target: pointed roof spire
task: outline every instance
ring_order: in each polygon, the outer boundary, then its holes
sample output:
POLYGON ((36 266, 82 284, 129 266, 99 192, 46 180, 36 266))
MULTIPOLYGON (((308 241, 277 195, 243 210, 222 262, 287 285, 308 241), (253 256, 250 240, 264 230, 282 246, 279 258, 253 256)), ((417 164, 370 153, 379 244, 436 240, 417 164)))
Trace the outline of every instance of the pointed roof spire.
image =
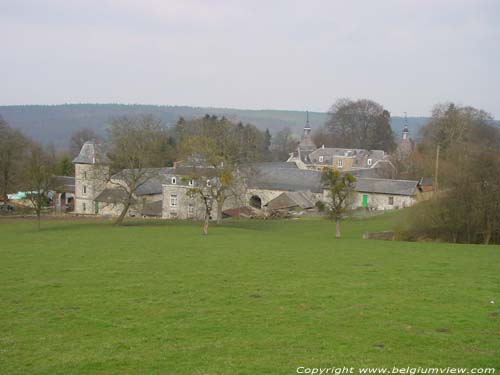
POLYGON ((304 128, 304 129, 308 129, 310 130, 311 128, 309 122, 309 113, 310 112, 306 111, 306 124, 304 128))

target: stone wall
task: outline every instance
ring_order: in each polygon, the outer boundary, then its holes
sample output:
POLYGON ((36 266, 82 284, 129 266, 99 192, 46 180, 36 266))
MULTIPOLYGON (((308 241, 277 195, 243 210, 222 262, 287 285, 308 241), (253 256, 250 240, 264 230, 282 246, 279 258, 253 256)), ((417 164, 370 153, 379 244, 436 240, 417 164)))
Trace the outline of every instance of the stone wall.
POLYGON ((106 182, 105 174, 107 173, 107 167, 100 167, 93 164, 75 164, 75 203, 74 212, 78 214, 96 214, 94 198, 105 189, 106 182))

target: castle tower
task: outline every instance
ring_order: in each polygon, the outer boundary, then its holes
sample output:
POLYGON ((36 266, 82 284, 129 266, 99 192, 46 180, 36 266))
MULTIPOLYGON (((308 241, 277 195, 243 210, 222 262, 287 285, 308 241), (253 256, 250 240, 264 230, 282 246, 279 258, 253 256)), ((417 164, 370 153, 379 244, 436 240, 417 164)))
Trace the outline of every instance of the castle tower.
POLYGON ((82 147, 78 156, 73 161, 75 168, 75 203, 74 212, 78 214, 98 214, 98 205, 95 201, 96 196, 105 189, 107 176, 109 169, 105 155, 100 145, 91 141, 87 141, 82 147))

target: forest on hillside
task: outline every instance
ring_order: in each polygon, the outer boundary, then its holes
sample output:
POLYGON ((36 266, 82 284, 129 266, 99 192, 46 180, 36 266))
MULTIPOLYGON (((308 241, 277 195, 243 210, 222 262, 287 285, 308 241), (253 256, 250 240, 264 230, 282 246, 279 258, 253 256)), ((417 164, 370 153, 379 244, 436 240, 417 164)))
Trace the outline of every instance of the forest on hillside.
MULTIPOLYGON (((104 135, 107 128, 113 118, 120 116, 150 114, 163 120, 167 126, 174 126, 181 116, 186 119, 198 118, 207 114, 225 117, 232 121, 254 124, 258 128, 262 130, 269 129, 272 134, 287 127, 291 129, 295 134, 299 135, 306 121, 306 113, 302 111, 272 110, 251 110, 220 108, 177 106, 172 106, 108 104, 65 104, 63 105, 40 105, 0 106, 0 115, 12 126, 32 138, 45 144, 52 143, 57 148, 66 148, 72 134, 77 130, 84 128, 91 129, 100 135, 104 135)), ((309 112, 309 120, 313 129, 318 129, 324 125, 327 119, 327 112, 309 112)), ((411 133, 416 137, 420 128, 427 123, 428 117, 409 117, 407 121, 411 133)), ((391 127, 398 137, 404 126, 405 120, 401 117, 391 117, 391 127)))

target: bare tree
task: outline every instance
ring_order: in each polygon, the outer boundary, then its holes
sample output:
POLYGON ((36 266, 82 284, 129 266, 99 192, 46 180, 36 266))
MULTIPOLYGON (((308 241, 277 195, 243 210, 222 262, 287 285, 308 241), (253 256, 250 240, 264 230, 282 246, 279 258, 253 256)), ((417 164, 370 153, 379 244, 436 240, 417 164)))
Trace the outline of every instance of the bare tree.
POLYGON ((355 177, 348 173, 343 174, 336 170, 328 169, 324 169, 322 176, 322 182, 328 194, 326 202, 321 208, 321 209, 325 210, 331 219, 335 220, 336 224, 336 238, 341 238, 340 223, 344 215, 350 204, 350 198, 354 190, 355 182, 356 181, 355 177))
POLYGON ((39 144, 33 143, 29 146, 28 154, 23 167, 25 175, 24 181, 26 190, 28 191, 27 196, 33 206, 37 219, 38 229, 40 229, 41 215, 42 210, 48 205, 48 195, 51 188, 51 184, 55 169, 55 160, 52 153, 39 144))
POLYGON ((329 117, 325 126, 331 135, 330 138, 335 147, 355 148, 368 149, 368 150, 379 149, 389 152, 393 151, 396 146, 394 139, 394 135, 390 123, 390 113, 379 104, 371 100, 363 99, 354 101, 349 99, 339 99, 331 108, 329 112, 329 117))
POLYGON ((298 142, 297 138, 289 127, 285 127, 276 133, 272 139, 272 143, 271 148, 274 161, 283 161, 287 160, 291 153, 297 148, 298 142))
POLYGON ((109 171, 108 181, 118 192, 119 202, 122 206, 121 212, 116 221, 116 225, 121 225, 130 208, 136 201, 136 194, 141 187, 153 179, 159 177, 157 168, 166 166, 168 155, 168 135, 162 121, 150 115, 142 115, 140 116, 126 116, 113 119, 109 129, 108 157, 110 163, 102 170, 109 171))
POLYGON ((7 196, 10 190, 18 184, 20 183, 21 176, 20 173, 21 169, 20 165, 25 155, 29 140, 20 132, 10 127, 5 120, 0 115, 0 200, 4 199, 7 200, 7 196))
POLYGON ((89 128, 83 128, 76 131, 71 135, 69 149, 70 147, 70 152, 73 156, 73 157, 78 155, 84 143, 88 141, 98 141, 99 139, 95 131, 89 128))
POLYGON ((196 186, 191 189, 191 194, 197 194, 204 203, 206 211, 204 225, 204 233, 207 233, 209 220, 212 214, 212 210, 216 207, 216 217, 219 224, 222 219, 222 211, 225 203, 229 198, 237 201, 243 192, 241 181, 241 166, 259 160, 262 155, 262 147, 267 141, 264 134, 251 125, 235 124, 226 119, 208 115, 200 119, 179 123, 177 127, 180 141, 179 146, 180 155, 186 160, 196 159, 194 163, 203 168, 193 168, 193 175, 189 177, 196 182, 196 186))

